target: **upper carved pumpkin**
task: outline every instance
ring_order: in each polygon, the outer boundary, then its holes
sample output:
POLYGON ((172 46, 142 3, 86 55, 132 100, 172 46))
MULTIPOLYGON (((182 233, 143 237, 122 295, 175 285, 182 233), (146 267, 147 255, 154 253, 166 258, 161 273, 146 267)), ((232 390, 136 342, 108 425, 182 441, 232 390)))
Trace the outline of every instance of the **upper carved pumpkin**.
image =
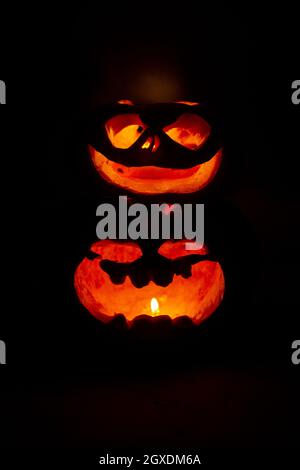
POLYGON ((100 176, 112 184, 136 193, 147 194, 190 193, 200 190, 209 184, 216 174, 221 163, 222 151, 219 132, 213 121, 213 117, 206 107, 198 104, 176 103, 141 105, 134 105, 125 100, 114 105, 101 107, 93 115, 89 125, 88 139, 91 158, 100 176))

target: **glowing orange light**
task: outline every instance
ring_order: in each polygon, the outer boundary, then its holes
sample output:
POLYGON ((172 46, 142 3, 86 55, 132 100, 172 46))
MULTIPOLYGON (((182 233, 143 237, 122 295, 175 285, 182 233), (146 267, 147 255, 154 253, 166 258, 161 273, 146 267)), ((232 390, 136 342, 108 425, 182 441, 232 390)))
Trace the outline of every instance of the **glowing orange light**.
POLYGON ((113 117, 106 122, 105 127, 108 137, 114 147, 124 149, 126 149, 133 145, 143 132, 146 128, 138 115, 133 113, 131 114, 123 114, 113 117))
POLYGON ((165 133, 173 140, 178 143, 189 149, 193 150, 197 150, 206 141, 210 134, 211 130, 209 125, 204 119, 199 116, 189 113, 185 113, 178 118, 175 122, 169 125, 164 128, 165 133))
POLYGON ((153 144, 151 151, 154 152, 156 151, 160 143, 159 137, 157 136, 151 137, 151 136, 147 138, 147 139, 144 143, 141 148, 144 149, 149 149, 152 144, 153 144))
MULTIPOLYGON (((139 288, 133 285, 131 278, 127 275, 122 283, 117 284, 113 283, 109 275, 103 269, 100 263, 101 259, 107 259, 118 263, 130 263, 142 257, 142 251, 136 243, 130 242, 124 244, 113 240, 101 240, 92 245, 91 250, 99 255, 93 259, 84 258, 77 268, 74 281, 76 291, 80 301, 93 316, 106 323, 119 313, 124 315, 129 324, 137 317, 141 315, 148 315, 154 317, 158 315, 166 315, 173 319, 185 315, 191 318, 195 324, 199 324, 214 312, 222 300, 225 288, 225 281, 222 267, 217 261, 201 260, 191 266, 191 275, 186 278, 175 274, 171 283, 166 286, 161 286, 150 280, 148 284, 139 288)), ((174 259, 192 254, 204 254, 208 251, 205 247, 189 251, 185 249, 185 240, 175 241, 167 240, 159 249, 159 254, 168 259, 174 259)))
POLYGON ((152 315, 156 315, 159 314, 160 310, 159 309, 159 305, 158 300, 154 297, 153 297, 150 302, 150 306, 152 315))
POLYGON ((184 101, 176 101, 176 103, 180 104, 184 104, 190 106, 196 106, 200 104, 198 102, 184 101))
POLYGON ((134 104, 131 100, 125 99, 121 99, 123 100, 119 100, 118 103, 119 104, 129 105, 133 105, 134 104))
POLYGON ((148 194, 177 193, 191 193, 199 190, 209 184, 216 174, 221 164, 222 150, 220 150, 209 160, 203 163, 187 169, 162 168, 153 166, 137 167, 128 167, 110 160, 91 146, 89 146, 90 155, 97 170, 102 177, 111 183, 123 188, 131 190, 132 192, 148 194))
MULTIPOLYGON (((200 164, 186 168, 179 168, 159 167, 154 165, 136 166, 126 166, 119 162, 112 161, 93 147, 89 146, 91 157, 98 173, 105 179, 115 185, 136 193, 152 194, 175 193, 192 193, 201 189, 210 183, 218 171, 222 157, 222 149, 218 150, 210 159, 200 164)), ((192 113, 184 113, 173 123, 163 128, 166 135, 178 144, 196 152, 206 141, 211 133, 210 125, 201 117, 192 113)), ((149 128, 147 124, 143 123, 138 113, 123 113, 109 119, 105 124, 107 136, 114 147, 121 149, 128 149, 135 144, 145 131, 149 128)), ((160 145, 160 138, 156 135, 148 135, 141 143, 140 148, 147 151, 156 152, 160 145)))
POLYGON ((142 149, 147 149, 149 148, 151 144, 150 139, 147 139, 147 142, 146 140, 142 146, 142 149))

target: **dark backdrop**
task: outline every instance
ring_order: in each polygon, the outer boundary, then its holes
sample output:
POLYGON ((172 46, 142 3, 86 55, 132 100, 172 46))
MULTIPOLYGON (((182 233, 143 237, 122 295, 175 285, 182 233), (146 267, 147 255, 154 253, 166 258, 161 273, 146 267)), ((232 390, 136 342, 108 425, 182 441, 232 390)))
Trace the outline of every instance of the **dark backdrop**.
POLYGON ((2 440, 4 447, 92 447, 101 450, 122 447, 148 450, 154 447, 179 449, 297 447, 297 394, 299 390, 296 369, 291 363, 291 344, 299 335, 299 224, 298 143, 299 109, 291 103, 291 82, 297 78, 297 57, 296 29, 292 11, 278 11, 274 8, 266 13, 255 7, 244 6, 238 9, 200 2, 197 7, 169 5, 165 10, 152 4, 111 8, 73 7, 68 10, 47 5, 7 13, 7 26, 2 32, 3 53, 0 79, 6 80, 8 105, 1 107, 1 134, 3 169, 3 212, 6 216, 3 231, 7 238, 3 245, 3 285, 0 338, 7 342, 7 367, 1 369, 5 425, 2 440), (73 272, 95 236, 95 206, 117 193, 99 180, 88 159, 82 129, 86 114, 98 104, 128 97, 138 102, 171 101, 175 99, 204 101, 219 111, 223 125, 225 156, 221 173, 209 189, 193 199, 207 204, 211 234, 220 240, 220 251, 226 262, 226 297, 219 310, 200 327, 142 324, 128 331, 121 320, 105 327, 93 319, 78 302, 73 289, 73 272))

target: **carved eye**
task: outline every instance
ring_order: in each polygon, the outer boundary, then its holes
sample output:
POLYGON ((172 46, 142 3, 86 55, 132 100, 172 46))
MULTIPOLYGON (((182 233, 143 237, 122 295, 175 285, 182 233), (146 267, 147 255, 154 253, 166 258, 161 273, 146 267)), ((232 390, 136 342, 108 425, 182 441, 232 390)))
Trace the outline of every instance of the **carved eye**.
POLYGON ((197 115, 190 113, 184 113, 173 123, 167 126, 163 129, 166 134, 173 140, 183 146, 191 150, 196 150, 202 146, 207 139, 209 135, 211 130, 209 125, 204 119, 197 115))
POLYGON ((178 241, 168 240, 159 247, 158 253, 166 258, 173 260, 183 256, 187 256, 193 254, 205 255, 208 254, 208 250, 205 245, 201 247, 197 248, 196 242, 194 245, 195 247, 191 250, 186 250, 186 244, 189 243, 190 245, 190 241, 186 240, 182 240, 178 241))
POLYGON ((133 145, 144 131, 147 127, 141 120, 138 114, 122 114, 113 117, 106 122, 105 127, 108 137, 114 147, 122 149, 127 149, 133 145))
POLYGON ((111 242, 111 240, 101 240, 92 244, 90 250, 95 253, 99 255, 103 259, 107 259, 111 261, 122 263, 130 263, 136 260, 142 256, 142 251, 138 244, 129 242, 125 243, 115 242, 111 242))

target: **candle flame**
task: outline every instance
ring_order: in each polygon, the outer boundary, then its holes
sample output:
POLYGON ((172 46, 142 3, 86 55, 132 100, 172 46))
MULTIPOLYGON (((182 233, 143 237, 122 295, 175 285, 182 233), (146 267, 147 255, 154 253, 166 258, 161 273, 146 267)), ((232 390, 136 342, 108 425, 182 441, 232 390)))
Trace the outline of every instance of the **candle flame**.
POLYGON ((158 300, 154 297, 153 297, 150 302, 150 306, 152 314, 154 315, 159 313, 159 305, 158 300))

